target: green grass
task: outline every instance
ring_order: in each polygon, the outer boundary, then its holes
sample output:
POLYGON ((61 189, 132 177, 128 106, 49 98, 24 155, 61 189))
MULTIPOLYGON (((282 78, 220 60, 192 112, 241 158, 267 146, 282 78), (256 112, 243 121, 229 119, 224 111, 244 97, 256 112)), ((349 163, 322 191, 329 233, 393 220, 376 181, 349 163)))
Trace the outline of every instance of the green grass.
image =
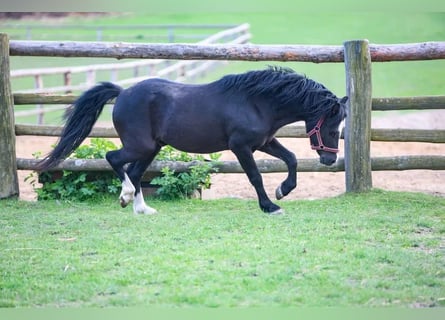
MULTIPOLYGON (((410 307, 445 306, 444 212, 445 199, 421 194, 387 192, 376 190, 366 194, 348 195, 317 201, 281 201, 287 215, 272 218, 260 212, 255 201, 234 199, 205 201, 193 200, 173 202, 149 201, 160 213, 155 216, 133 216, 131 208, 121 209, 115 198, 93 203, 0 201, 0 307, 111 306, 261 306, 265 307, 282 306, 406 306, 410 307)), ((166 0, 129 14, 107 16, 91 19, 70 18, 57 23, 99 25, 242 23, 251 24, 252 42, 259 44, 319 44, 340 45, 347 40, 368 38, 371 43, 398 43, 432 41, 443 41, 445 34, 445 13, 407 12, 345 12, 341 10, 307 11, 313 3, 307 3, 302 10, 296 0, 269 2, 267 9, 256 0, 246 0, 233 7, 224 2, 215 5, 208 2, 198 10, 183 0, 166 0)), ((373 96, 443 95, 443 73, 445 60, 437 61, 382 63, 373 64, 373 96)), ((345 92, 344 65, 338 64, 285 63, 291 67, 324 84, 340 96, 345 92)), ((85 58, 80 59, 12 57, 12 69, 104 63, 111 60, 85 58)), ((225 68, 211 74, 201 81, 210 81, 226 74, 264 67, 269 62, 232 62, 225 68)), ((13 83, 13 90, 33 86, 33 79, 13 83)), ((61 79, 45 79, 45 85, 59 84, 61 79)), ((139 34, 121 34, 134 39, 140 41, 139 34)), ((48 123, 60 123, 58 114, 48 123)), ((97 81, 108 80, 108 75, 102 74, 97 81)))
POLYGON ((173 202, 149 201, 160 213, 154 216, 135 216, 130 208, 121 209, 115 199, 108 199, 95 203, 78 203, 2 201, 0 209, 0 305, 5 307, 132 306, 191 306, 196 307, 271 306, 405 306, 412 307, 445 306, 444 244, 445 224, 445 199, 421 194, 388 192, 376 190, 369 193, 348 195, 316 201, 282 201, 286 215, 271 217, 260 212, 255 201, 229 199, 208 201, 188 200, 173 202))

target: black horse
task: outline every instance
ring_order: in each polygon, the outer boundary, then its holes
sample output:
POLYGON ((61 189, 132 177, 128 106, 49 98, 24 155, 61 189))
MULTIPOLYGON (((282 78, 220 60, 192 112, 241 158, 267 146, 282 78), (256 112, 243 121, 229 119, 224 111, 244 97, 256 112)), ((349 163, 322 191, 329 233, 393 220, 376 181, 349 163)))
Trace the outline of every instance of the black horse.
POLYGON ((257 193, 260 207, 263 211, 272 214, 281 213, 281 209, 269 199, 264 189, 262 179, 253 157, 253 152, 259 150, 283 160, 288 168, 288 176, 276 191, 276 199, 281 199, 296 187, 297 160, 294 154, 281 145, 274 136, 278 129, 287 124, 297 121, 305 121, 312 148, 318 152, 321 164, 332 165, 337 158, 340 124, 346 115, 346 97, 340 99, 321 84, 286 68, 270 67, 264 70, 248 72, 236 75, 228 75, 214 82, 200 85, 183 84, 155 78, 142 81, 125 90, 109 82, 101 83, 82 94, 66 114, 66 123, 57 146, 38 165, 37 170, 46 170, 55 166, 77 148, 88 135, 107 102, 116 97, 113 113, 113 123, 123 145, 122 149, 106 153, 106 158, 122 182, 120 204, 124 208, 132 199, 134 212, 149 214, 157 212, 145 204, 140 187, 141 176, 164 145, 170 145, 180 150, 195 153, 211 153, 229 149, 234 153, 257 193), (125 171, 125 164, 130 164, 125 171))

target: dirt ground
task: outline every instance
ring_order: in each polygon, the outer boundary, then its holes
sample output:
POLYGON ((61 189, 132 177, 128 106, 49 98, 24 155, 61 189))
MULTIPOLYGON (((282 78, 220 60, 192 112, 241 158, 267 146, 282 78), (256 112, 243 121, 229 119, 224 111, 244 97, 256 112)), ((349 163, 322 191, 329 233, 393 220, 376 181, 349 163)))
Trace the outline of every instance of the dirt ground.
MULTIPOLYGON (((387 190, 421 192, 445 197, 445 171, 419 170, 408 170, 406 171, 378 171, 372 173, 373 187, 387 190)), ((288 195, 285 199, 315 199, 335 196, 345 192, 345 172, 333 173, 316 173, 298 173, 298 187, 288 195)), ((404 128, 427 129, 445 129, 445 110, 412 113, 405 115, 390 115, 374 117, 372 123, 372 128, 404 128)), ((217 174, 212 177, 212 186, 210 190, 204 190, 203 199, 227 198, 227 197, 256 199, 256 193, 244 174, 217 174)), ((445 144, 416 143, 371 142, 371 156, 422 155, 445 155, 445 144)), ((56 138, 49 137, 17 136, 17 157, 31 158, 33 153, 37 151, 45 153, 51 149, 51 145, 56 142, 56 138)), ((297 158, 318 158, 317 154, 311 150, 307 139, 280 139, 280 141, 296 154, 297 158)), ((273 200, 275 189, 286 177, 286 173, 274 173, 272 174, 263 174, 265 189, 273 200)), ((20 199, 33 201, 37 198, 30 184, 23 181, 30 171, 19 171, 20 199)), ((231 160, 235 158, 231 152, 223 152, 220 160, 231 160)), ((258 159, 270 157, 258 151, 254 156, 258 159)), ((341 140, 339 157, 343 157, 343 145, 341 140)))

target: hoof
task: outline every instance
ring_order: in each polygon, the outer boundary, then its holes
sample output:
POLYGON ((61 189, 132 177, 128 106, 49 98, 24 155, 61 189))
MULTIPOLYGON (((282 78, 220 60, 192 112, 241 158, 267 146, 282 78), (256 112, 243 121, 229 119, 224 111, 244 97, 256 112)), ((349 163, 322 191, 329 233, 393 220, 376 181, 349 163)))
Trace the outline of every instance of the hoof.
POLYGON ((157 210, 154 209, 150 207, 145 207, 147 208, 139 209, 134 209, 134 214, 137 215, 141 214, 148 215, 153 215, 158 213, 157 210))
POLYGON ((282 191, 281 189, 281 185, 278 187, 277 188, 275 193, 276 197, 277 200, 281 200, 284 196, 282 191))
POLYGON ((134 200, 134 196, 131 192, 131 194, 121 194, 119 198, 120 204, 122 208, 125 208, 130 202, 134 200))
POLYGON ((129 202, 125 201, 126 200, 122 197, 120 197, 120 204, 122 208, 128 207, 127 206, 129 202))
POLYGON ((267 213, 270 215, 284 215, 285 213, 285 211, 284 210, 280 208, 281 209, 279 209, 272 212, 267 213))

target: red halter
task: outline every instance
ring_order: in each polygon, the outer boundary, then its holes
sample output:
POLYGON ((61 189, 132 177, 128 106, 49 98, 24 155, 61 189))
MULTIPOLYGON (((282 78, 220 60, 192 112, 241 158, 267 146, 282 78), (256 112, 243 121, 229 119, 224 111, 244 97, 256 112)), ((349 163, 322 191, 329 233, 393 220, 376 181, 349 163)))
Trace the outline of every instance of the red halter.
POLYGON ((326 151, 327 152, 336 153, 340 152, 338 148, 331 148, 324 145, 323 142, 320 131, 323 123, 325 119, 323 116, 317 123, 314 128, 307 133, 307 135, 310 139, 315 133, 318 145, 313 145, 311 142, 311 148, 314 150, 326 151))

